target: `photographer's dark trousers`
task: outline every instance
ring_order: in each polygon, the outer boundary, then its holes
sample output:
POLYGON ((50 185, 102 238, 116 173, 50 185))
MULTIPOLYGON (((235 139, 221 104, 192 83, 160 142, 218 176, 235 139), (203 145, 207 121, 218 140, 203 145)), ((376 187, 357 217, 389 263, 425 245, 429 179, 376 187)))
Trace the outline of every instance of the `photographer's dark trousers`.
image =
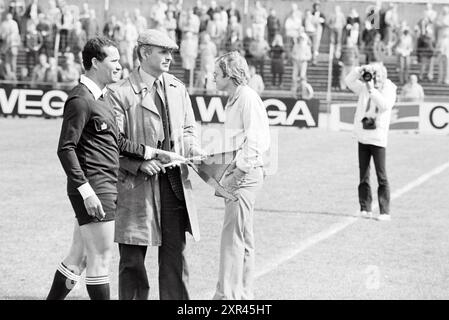
POLYGON ((360 183, 358 187, 358 194, 361 211, 372 211, 371 205, 372 201, 372 196, 370 184, 370 162, 372 156, 375 166, 378 183, 378 193, 379 209, 381 214, 389 214, 390 190, 386 172, 386 148, 368 144, 359 143, 358 146, 359 171, 360 175, 360 183))

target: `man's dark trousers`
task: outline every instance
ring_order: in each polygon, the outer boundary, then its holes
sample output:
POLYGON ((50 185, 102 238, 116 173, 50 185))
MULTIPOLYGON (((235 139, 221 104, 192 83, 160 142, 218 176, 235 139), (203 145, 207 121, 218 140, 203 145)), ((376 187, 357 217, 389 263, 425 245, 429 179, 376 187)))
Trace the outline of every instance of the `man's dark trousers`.
POLYGON ((372 211, 371 205, 372 201, 372 197, 370 183, 370 160, 373 156, 378 182, 378 195, 380 214, 389 214, 390 190, 386 172, 386 148, 368 144, 359 143, 358 146, 359 170, 360 174, 360 183, 358 187, 358 192, 360 207, 361 210, 368 211, 372 211))

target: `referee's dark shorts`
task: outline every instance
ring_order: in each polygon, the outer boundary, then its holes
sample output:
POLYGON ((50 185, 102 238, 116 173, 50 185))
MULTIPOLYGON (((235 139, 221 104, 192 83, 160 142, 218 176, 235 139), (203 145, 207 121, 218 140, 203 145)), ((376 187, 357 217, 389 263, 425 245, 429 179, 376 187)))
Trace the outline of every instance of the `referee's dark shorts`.
POLYGON ((75 213, 76 218, 80 226, 90 223, 94 223, 111 221, 115 220, 117 198, 117 194, 109 193, 105 194, 96 194, 102 205, 105 215, 104 219, 100 220, 96 217, 90 216, 85 208, 84 201, 81 195, 69 195, 69 198, 75 213))

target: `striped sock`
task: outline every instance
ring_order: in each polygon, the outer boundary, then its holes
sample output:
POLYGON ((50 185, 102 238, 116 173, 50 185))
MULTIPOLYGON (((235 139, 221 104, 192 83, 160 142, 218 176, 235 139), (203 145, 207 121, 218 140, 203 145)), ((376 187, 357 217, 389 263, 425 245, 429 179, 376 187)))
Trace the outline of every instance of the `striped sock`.
POLYGON ((86 286, 89 296, 91 300, 110 300, 110 288, 109 284, 110 282, 109 277, 110 276, 107 275, 103 276, 94 276, 86 277, 85 280, 86 286))
POLYGON ((63 300, 68 294, 75 286, 80 279, 80 275, 75 274, 72 270, 69 269, 61 262, 58 266, 54 276, 54 279, 49 293, 46 300, 63 300))

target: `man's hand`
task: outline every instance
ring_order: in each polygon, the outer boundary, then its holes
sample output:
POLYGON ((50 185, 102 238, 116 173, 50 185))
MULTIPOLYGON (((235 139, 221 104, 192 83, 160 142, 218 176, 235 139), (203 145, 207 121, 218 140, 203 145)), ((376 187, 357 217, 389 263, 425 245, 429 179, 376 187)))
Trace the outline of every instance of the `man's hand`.
POLYGON ((161 171, 164 173, 165 173, 165 168, 163 167, 163 163, 162 163, 158 160, 152 159, 154 160, 147 160, 143 161, 139 168, 140 170, 141 171, 151 176, 157 174, 161 171))
POLYGON ((105 217, 105 213, 102 207, 102 205, 98 197, 94 194, 84 200, 84 204, 88 214, 93 217, 97 217, 97 219, 101 220, 105 217))
POLYGON ((156 159, 160 161, 162 164, 166 164, 172 162, 177 162, 175 161, 181 162, 185 162, 186 160, 184 157, 176 153, 162 150, 158 149, 157 152, 156 159))

